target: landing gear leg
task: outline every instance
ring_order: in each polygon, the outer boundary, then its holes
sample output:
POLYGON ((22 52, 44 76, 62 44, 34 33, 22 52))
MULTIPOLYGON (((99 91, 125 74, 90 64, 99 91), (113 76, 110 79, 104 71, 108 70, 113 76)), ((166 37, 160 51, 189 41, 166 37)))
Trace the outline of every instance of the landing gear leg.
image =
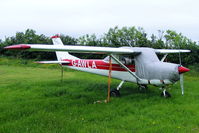
POLYGON ((121 88, 124 82, 125 81, 121 81, 119 85, 118 85, 116 89, 110 91, 110 96, 113 97, 119 97, 120 95, 119 89, 121 88))
POLYGON ((160 88, 163 89, 163 93, 162 91, 161 96, 167 98, 171 97, 171 95, 168 91, 167 92, 165 88, 160 88))

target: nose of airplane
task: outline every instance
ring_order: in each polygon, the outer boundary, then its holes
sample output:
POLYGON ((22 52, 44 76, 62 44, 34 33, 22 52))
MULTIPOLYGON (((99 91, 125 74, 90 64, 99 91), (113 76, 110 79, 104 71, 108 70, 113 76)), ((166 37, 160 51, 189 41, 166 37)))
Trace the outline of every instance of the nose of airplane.
POLYGON ((189 71, 191 70, 187 68, 182 66, 179 66, 178 68, 179 74, 181 74, 189 71))

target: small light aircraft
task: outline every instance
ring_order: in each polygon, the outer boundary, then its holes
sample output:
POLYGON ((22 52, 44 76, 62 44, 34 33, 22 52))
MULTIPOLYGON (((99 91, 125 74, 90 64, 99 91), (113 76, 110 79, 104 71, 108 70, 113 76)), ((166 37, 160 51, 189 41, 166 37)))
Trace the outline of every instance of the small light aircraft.
POLYGON ((15 49, 24 50, 47 51, 56 51, 57 61, 41 61, 38 63, 56 63, 69 68, 86 72, 92 73, 109 77, 109 85, 111 77, 121 80, 121 82, 115 90, 108 91, 108 95, 115 96, 120 96, 119 90, 122 86, 125 81, 135 83, 139 85, 139 88, 145 88, 149 85, 159 86, 162 90, 161 95, 165 97, 169 97, 171 96, 167 90, 168 86, 180 80, 181 89, 182 91, 182 95, 184 94, 183 77, 183 73, 187 72, 190 70, 184 67, 180 64, 169 63, 164 61, 166 57, 169 53, 179 53, 190 52, 190 50, 174 49, 157 49, 142 47, 121 47, 117 48, 107 47, 80 46, 71 46, 63 45, 62 41, 58 35, 51 37, 54 45, 34 44, 25 44, 11 45, 4 48, 10 50, 15 49), (67 52, 74 53, 84 53, 105 54, 109 55, 105 59, 101 60, 97 60, 81 59, 74 56, 67 52), (157 56, 156 53, 164 54, 164 56, 160 61, 157 56))

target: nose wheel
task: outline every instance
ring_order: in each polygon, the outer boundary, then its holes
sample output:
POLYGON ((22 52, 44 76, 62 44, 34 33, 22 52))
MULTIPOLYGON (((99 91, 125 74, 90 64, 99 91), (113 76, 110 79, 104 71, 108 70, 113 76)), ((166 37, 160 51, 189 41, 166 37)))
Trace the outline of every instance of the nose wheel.
POLYGON ((170 98, 171 96, 171 95, 168 91, 167 92, 165 88, 161 94, 161 97, 170 98))

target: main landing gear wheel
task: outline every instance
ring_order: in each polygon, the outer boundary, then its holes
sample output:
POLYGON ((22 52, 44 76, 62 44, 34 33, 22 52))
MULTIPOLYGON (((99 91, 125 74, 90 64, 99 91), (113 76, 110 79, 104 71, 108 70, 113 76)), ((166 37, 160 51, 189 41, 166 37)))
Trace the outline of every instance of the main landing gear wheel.
POLYGON ((119 90, 115 89, 110 91, 110 96, 113 97, 120 97, 120 93, 119 90))
POLYGON ((148 89, 147 85, 139 85, 138 88, 140 92, 144 92, 148 90, 148 89))
POLYGON ((169 92, 165 91, 164 90, 161 94, 161 97, 170 98, 171 96, 171 94, 169 92))

